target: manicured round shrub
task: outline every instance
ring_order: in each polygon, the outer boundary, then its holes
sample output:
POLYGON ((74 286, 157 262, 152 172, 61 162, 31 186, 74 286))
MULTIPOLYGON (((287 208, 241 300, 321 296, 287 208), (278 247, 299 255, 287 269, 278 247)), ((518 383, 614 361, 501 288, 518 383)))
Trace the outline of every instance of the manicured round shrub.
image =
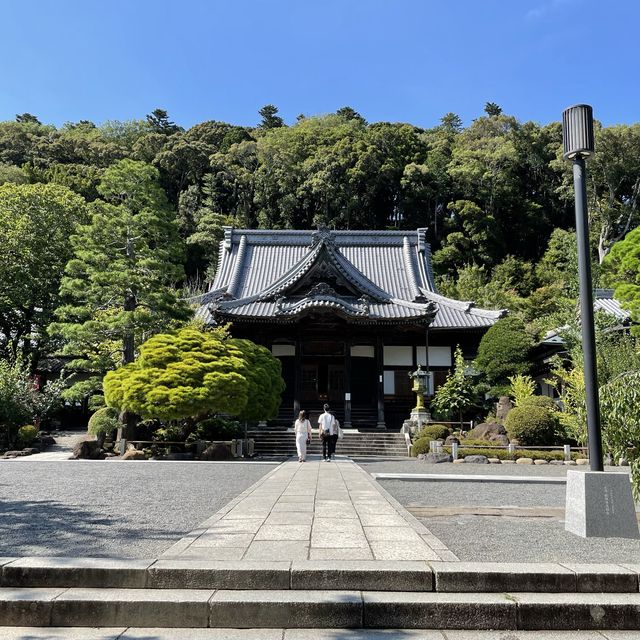
POLYGON ((19 428, 17 436, 17 440, 18 446, 22 448, 29 447, 38 436, 38 430, 35 426, 31 425, 25 425, 19 428))
POLYGON ((419 438, 413 442, 413 445, 411 450, 412 456, 416 456, 420 454, 424 454, 429 453, 430 449, 430 438, 419 438))
POLYGON ((88 424, 88 430, 89 434, 99 437, 105 437, 119 426, 117 421, 118 411, 112 407, 104 407, 97 410, 90 418, 88 424))
POLYGON ((553 444, 557 423, 557 418, 552 411, 543 407, 525 405, 520 407, 516 407, 509 412, 505 421, 505 427, 511 440, 516 439, 522 446, 544 446, 553 444))
POLYGON ((417 433, 416 439, 425 439, 429 441, 442 439, 443 441, 450 433, 450 429, 443 425, 437 424, 426 426, 417 433))
POLYGON ((558 411, 559 409, 553 399, 547 396, 534 395, 527 398, 523 399, 520 406, 534 406, 544 408, 550 411, 558 411))
POLYGON ((506 385, 508 376, 526 373, 530 367, 528 356, 533 344, 531 337, 527 334, 523 322, 515 317, 506 317, 494 324, 486 333, 480 342, 474 366, 484 375, 490 385, 506 385))

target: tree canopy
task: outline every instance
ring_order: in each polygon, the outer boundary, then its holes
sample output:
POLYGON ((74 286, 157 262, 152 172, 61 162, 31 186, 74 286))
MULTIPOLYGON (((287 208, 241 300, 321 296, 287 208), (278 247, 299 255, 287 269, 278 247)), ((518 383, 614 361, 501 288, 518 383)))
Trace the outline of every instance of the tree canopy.
POLYGON ((249 341, 228 339, 221 331, 202 331, 192 328, 185 328, 173 334, 157 334, 140 346, 140 354, 136 361, 106 374, 104 381, 105 398, 109 406, 148 418, 171 420, 204 416, 220 412, 253 420, 270 418, 277 414, 283 383, 280 373, 280 363, 268 350, 249 341))

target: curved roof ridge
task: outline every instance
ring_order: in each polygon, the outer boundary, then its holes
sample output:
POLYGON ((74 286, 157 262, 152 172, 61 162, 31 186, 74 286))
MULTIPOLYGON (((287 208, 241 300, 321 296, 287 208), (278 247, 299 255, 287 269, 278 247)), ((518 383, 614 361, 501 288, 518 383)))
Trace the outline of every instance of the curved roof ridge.
POLYGON ((414 300, 421 295, 419 284, 414 268, 411 251, 411 245, 407 236, 403 237, 403 259, 405 271, 407 275, 411 295, 414 300))
POLYGON ((227 291, 230 295, 235 297, 237 295, 240 282, 243 272, 242 270, 244 265, 247 241, 246 235, 242 235, 239 244, 228 287, 227 286, 227 291))
POLYGON ((491 318, 499 318, 507 314, 507 309, 494 310, 486 309, 476 306, 475 302, 471 301, 458 301, 437 293, 422 288, 421 293, 428 299, 448 307, 460 310, 466 313, 491 318))

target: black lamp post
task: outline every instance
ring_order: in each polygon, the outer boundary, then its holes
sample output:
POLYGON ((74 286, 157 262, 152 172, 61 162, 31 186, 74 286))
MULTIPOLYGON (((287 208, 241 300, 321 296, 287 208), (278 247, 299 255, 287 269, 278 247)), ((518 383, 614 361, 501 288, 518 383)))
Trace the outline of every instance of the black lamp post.
POLYGON ((580 296, 582 342, 583 349, 589 458, 591 471, 603 471, 602 441, 597 376, 593 299, 587 206, 585 161, 594 151, 593 111, 591 106, 582 104, 567 108, 563 113, 563 135, 564 159, 573 161, 573 169, 575 196, 575 208, 580 296))

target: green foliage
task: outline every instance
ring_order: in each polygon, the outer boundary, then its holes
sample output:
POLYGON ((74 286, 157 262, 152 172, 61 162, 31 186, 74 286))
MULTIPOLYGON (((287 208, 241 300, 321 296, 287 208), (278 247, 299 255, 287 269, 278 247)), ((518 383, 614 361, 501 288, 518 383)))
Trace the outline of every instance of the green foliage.
POLYGON ((66 188, 50 184, 6 184, 0 186, 0 350, 14 358, 20 353, 24 358, 43 344, 46 338, 45 330, 59 301, 58 291, 66 262, 72 256, 68 238, 75 231, 77 225, 86 221, 87 214, 86 205, 83 199, 66 188))
POLYGON ((507 317, 500 320, 487 331, 480 342, 475 362, 475 366, 484 376, 490 385, 504 385, 510 375, 525 374, 530 368, 528 356, 533 344, 532 338, 527 334, 522 320, 515 317, 507 317))
POLYGON ((416 435, 415 439, 421 439, 434 440, 445 439, 450 433, 450 429, 443 425, 434 424, 436 425, 429 425, 422 428, 416 435))
POLYGON ((525 407, 532 407, 530 406, 540 407, 552 412, 558 412, 559 408, 552 398, 547 396, 533 395, 524 399, 520 406, 525 407))
POLYGON ((181 278, 183 271, 180 263, 182 255, 174 216, 158 183, 158 171, 151 166, 130 160, 123 160, 105 171, 98 189, 103 199, 91 204, 91 223, 79 227, 70 240, 76 256, 67 264, 66 274, 61 283, 61 293, 66 302, 56 310, 59 322, 50 329, 65 339, 65 353, 84 356, 71 365, 101 375, 119 363, 133 361, 136 349, 144 337, 171 326, 172 321, 187 319, 189 311, 171 286, 181 278))
MULTIPOLYGON (((565 460, 563 451, 551 451, 527 449, 516 449, 512 455, 507 448, 465 448, 463 446, 458 449, 458 457, 465 457, 471 455, 483 455, 489 458, 496 458, 502 460, 515 460, 519 458, 541 459, 549 461, 554 460, 565 460)), ((572 453, 570 457, 574 460, 585 457, 577 453, 572 453)), ((449 452, 450 447, 444 447, 445 451, 449 452)))
POLYGON ((637 502, 640 498, 640 372, 632 371, 621 375, 610 381, 600 389, 600 395, 603 429, 603 443, 605 450, 611 454, 614 459, 625 458, 629 461, 634 496, 637 502))
POLYGON ((18 427, 28 422, 39 424, 58 406, 64 384, 64 379, 48 382, 40 391, 35 385, 28 368, 21 360, 11 363, 5 360, 0 360, 0 440, 9 445, 14 444, 18 427))
POLYGON ((224 413, 249 419, 266 419, 276 413, 283 384, 280 375, 280 363, 264 348, 244 340, 227 339, 225 331, 201 331, 187 327, 174 334, 157 334, 141 345, 139 358, 134 362, 106 374, 104 382, 105 396, 108 405, 138 414, 144 418, 154 418, 167 421, 216 413, 224 413))
POLYGON ((18 429, 17 436, 17 444, 19 448, 30 447, 38 435, 38 429, 33 425, 23 425, 18 429))
POLYGON ((95 436, 106 436, 110 433, 118 428, 118 411, 111 407, 102 407, 93 413, 88 422, 88 433, 95 436))
POLYGON ((197 423, 193 431, 189 436, 189 440, 224 441, 244 437, 244 427, 239 421, 219 417, 208 418, 197 423))
POLYGON ((437 390, 430 406, 436 414, 442 418, 453 417, 459 418, 461 425, 463 411, 472 406, 475 400, 474 386, 472 379, 465 375, 466 366, 460 346, 457 346, 454 356, 454 369, 450 372, 445 382, 437 390))
POLYGON ((505 421, 505 427, 508 433, 510 440, 517 439, 520 444, 526 446, 533 446, 540 445, 547 446, 555 443, 558 421, 556 415, 548 409, 543 407, 525 404, 519 407, 514 407, 508 414, 505 421))
POLYGON ((411 451, 411 455, 415 457, 420 454, 424 454, 429 453, 430 449, 430 438, 423 437, 413 441, 411 451))
POLYGON ((511 386, 509 394, 514 401, 514 405, 517 407, 529 401, 532 397, 535 390, 535 383, 531 377, 527 375, 518 374, 508 377, 511 386))

